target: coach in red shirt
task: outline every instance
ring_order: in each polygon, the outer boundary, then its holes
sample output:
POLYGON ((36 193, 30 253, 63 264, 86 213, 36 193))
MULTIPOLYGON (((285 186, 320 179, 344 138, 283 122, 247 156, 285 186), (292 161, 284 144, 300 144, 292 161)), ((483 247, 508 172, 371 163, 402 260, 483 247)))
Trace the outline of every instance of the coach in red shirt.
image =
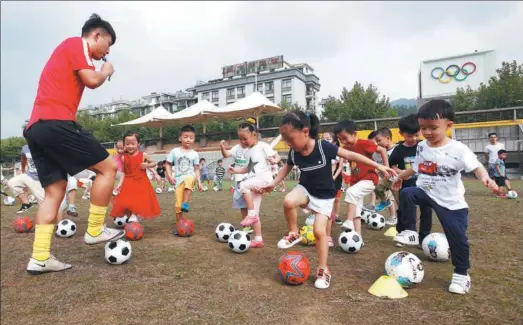
POLYGON ((85 87, 92 89, 100 87, 114 72, 112 64, 108 62, 103 64, 100 71, 95 71, 93 60, 101 61, 109 52, 109 48, 116 42, 116 35, 110 23, 93 14, 84 24, 80 37, 72 37, 65 40, 53 51, 42 72, 31 116, 24 132, 37 170, 40 181, 45 190, 45 198, 36 215, 35 237, 32 256, 26 270, 33 275, 53 271, 60 271, 71 268, 71 265, 60 262, 50 254, 51 239, 54 231, 54 222, 61 202, 64 196, 67 182, 67 174, 74 175, 86 169, 96 172, 97 176, 92 188, 87 231, 84 236, 85 243, 94 244, 118 239, 124 236, 124 231, 106 228, 103 224, 108 204, 110 200, 117 168, 115 162, 92 134, 83 130, 76 122, 76 114, 85 87))

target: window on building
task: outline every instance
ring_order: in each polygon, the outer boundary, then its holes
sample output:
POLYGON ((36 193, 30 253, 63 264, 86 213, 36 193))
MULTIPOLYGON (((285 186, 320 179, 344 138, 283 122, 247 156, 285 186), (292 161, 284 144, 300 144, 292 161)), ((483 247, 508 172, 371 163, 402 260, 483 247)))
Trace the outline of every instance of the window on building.
POLYGON ((230 88, 228 89, 227 90, 227 99, 235 99, 235 88, 230 88))
POLYGON ((263 93, 263 83, 258 83, 257 86, 257 91, 261 93, 263 93))
POLYGON ((282 101, 284 101, 288 104, 292 104, 292 95, 285 95, 283 96, 282 97, 282 101))
POLYGON ((206 92, 202 94, 202 100, 209 100, 209 94, 210 96, 209 92, 206 92))
POLYGON ((213 91, 212 94, 212 102, 218 102, 219 100, 219 98, 218 91, 213 91))
POLYGON ((282 80, 282 89, 283 91, 287 90, 291 90, 292 86, 292 80, 290 79, 284 79, 286 80, 282 80))
POLYGON ((245 86, 240 86, 242 87, 237 87, 237 96, 238 98, 242 98, 245 97, 245 86))
POLYGON ((265 90, 266 94, 272 94, 274 91, 274 84, 271 80, 271 82, 266 82, 265 85, 265 90))

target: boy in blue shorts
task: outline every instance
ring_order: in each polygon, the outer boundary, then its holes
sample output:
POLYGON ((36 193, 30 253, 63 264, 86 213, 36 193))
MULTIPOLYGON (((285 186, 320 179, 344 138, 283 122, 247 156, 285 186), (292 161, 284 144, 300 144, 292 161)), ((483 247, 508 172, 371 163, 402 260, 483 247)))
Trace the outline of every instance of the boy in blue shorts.
POLYGON ((449 244, 454 271, 450 285, 448 290, 452 293, 465 294, 470 290, 471 279, 467 271, 470 267, 468 239, 466 233, 468 221, 468 206, 464 198, 465 190, 461 177, 461 171, 474 172, 475 176, 487 187, 498 192, 498 187, 478 160, 475 154, 465 145, 446 136, 446 132, 454 123, 454 112, 450 104, 444 100, 433 100, 424 104, 419 110, 417 116, 421 131, 426 140, 422 141, 418 144, 415 160, 411 167, 400 174, 393 184, 394 190, 400 190, 403 181, 412 177, 417 173, 416 187, 405 188, 401 191, 400 200, 400 208, 405 229, 395 237, 393 241, 406 245, 419 245, 419 239, 416 230, 416 211, 418 205, 430 206, 437 214, 449 244))

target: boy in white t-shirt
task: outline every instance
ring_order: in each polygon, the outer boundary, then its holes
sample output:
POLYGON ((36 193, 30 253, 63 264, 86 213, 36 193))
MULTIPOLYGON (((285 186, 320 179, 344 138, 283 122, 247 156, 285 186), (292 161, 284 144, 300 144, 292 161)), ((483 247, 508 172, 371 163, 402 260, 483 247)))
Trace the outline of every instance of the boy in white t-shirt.
POLYGON ((461 171, 474 172, 475 176, 488 188, 497 191, 498 187, 470 149, 462 143, 451 139, 446 136, 447 129, 451 128, 454 122, 454 112, 450 104, 443 100, 432 100, 423 105, 418 112, 418 119, 421 131, 426 140, 419 143, 417 147, 417 153, 412 167, 402 172, 393 183, 393 189, 399 190, 403 181, 417 174, 416 187, 409 187, 402 190, 400 196, 400 208, 405 229, 395 237, 394 241, 404 245, 419 245, 419 239, 416 230, 416 212, 418 204, 431 207, 436 213, 448 240, 454 272, 449 289, 450 293, 465 294, 470 290, 471 280, 467 272, 470 266, 469 261, 469 247, 466 233, 468 221, 468 206, 464 197, 465 189, 461 179, 461 171))
POLYGON ((506 149, 503 143, 498 142, 498 138, 495 132, 488 133, 489 143, 486 147, 484 151, 485 155, 485 160, 487 163, 487 169, 490 177, 493 178, 496 170, 495 167, 496 161, 498 158, 498 151, 506 149))

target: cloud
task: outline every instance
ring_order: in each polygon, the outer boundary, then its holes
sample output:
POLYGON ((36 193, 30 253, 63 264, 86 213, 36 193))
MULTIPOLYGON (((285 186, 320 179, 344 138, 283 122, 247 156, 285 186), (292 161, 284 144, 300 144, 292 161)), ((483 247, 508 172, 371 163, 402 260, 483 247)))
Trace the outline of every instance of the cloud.
POLYGON ((1 137, 22 135, 20 127, 30 114, 35 96, 41 71, 52 51, 64 38, 79 35, 82 24, 94 11, 113 23, 118 39, 109 57, 115 66, 115 74, 111 81, 99 89, 85 91, 81 106, 104 103, 119 98, 134 99, 154 91, 172 92, 193 86, 198 80, 209 80, 221 77, 221 66, 281 54, 291 63, 306 62, 314 67, 322 85, 320 96, 338 95, 344 86, 349 87, 356 81, 377 86, 380 91, 392 99, 403 97, 415 97, 417 92, 416 76, 421 60, 487 49, 497 49, 497 60, 522 60, 523 38, 514 36, 523 29, 523 3, 518 2, 134 2, 1 2, 1 137))

